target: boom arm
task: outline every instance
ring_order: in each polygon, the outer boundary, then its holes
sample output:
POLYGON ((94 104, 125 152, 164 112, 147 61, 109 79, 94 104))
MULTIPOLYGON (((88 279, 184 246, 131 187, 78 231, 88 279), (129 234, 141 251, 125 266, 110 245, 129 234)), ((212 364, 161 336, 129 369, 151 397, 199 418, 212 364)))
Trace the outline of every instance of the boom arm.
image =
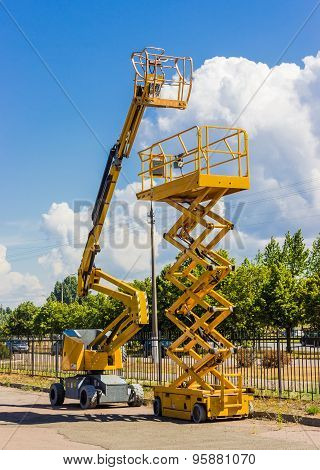
POLYGON ((137 103, 135 97, 132 101, 124 127, 119 140, 110 150, 107 162, 92 214, 93 226, 89 233, 78 274, 78 295, 81 296, 87 295, 89 289, 91 289, 94 282, 94 261, 96 254, 100 251, 99 240, 113 195, 120 173, 122 164, 122 160, 124 156, 128 157, 133 144, 134 139, 142 118, 145 109, 145 105, 137 103))
POLYGON ((190 98, 192 74, 192 62, 191 58, 166 56, 163 49, 153 48, 147 48, 140 52, 133 53, 131 59, 135 70, 134 89, 134 94, 120 137, 110 151, 92 214, 93 225, 89 233, 78 272, 78 296, 86 296, 90 288, 96 290, 121 301, 125 307, 123 313, 110 324, 89 344, 89 348, 103 350, 111 355, 133 336, 143 325, 148 323, 148 312, 145 294, 126 283, 111 276, 95 266, 95 258, 100 249, 99 241, 121 169, 123 157, 129 157, 146 106, 185 109, 190 98), (114 285, 115 289, 105 285, 101 281, 114 285), (108 337, 105 335, 110 332, 108 337))

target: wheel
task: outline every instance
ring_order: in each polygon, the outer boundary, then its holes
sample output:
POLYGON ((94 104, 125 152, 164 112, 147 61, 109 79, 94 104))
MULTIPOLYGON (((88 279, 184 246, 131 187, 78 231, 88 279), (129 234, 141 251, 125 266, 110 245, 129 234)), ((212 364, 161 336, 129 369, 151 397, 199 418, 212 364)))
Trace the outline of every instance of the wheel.
POLYGON ((51 385, 49 395, 52 408, 53 407, 57 406, 61 406, 64 402, 65 396, 65 390, 62 384, 60 383, 55 383, 51 385))
POLYGON ((205 409, 204 405, 197 403, 196 403, 193 408, 192 414, 192 418, 194 422, 194 423, 198 424, 206 421, 207 417, 206 409, 205 409))
POLYGON ((139 407, 143 405, 144 394, 143 387, 139 384, 133 384, 128 386, 130 390, 131 388, 131 392, 128 401, 128 405, 132 407, 139 407))
POLYGON ((153 407, 154 415, 157 417, 161 417, 162 415, 162 408, 161 399, 158 397, 156 397, 153 402, 153 407))
POLYGON ((80 393, 80 405, 82 409, 92 409, 96 407, 97 406, 98 398, 98 393, 95 387, 91 385, 86 385, 81 388, 80 393))

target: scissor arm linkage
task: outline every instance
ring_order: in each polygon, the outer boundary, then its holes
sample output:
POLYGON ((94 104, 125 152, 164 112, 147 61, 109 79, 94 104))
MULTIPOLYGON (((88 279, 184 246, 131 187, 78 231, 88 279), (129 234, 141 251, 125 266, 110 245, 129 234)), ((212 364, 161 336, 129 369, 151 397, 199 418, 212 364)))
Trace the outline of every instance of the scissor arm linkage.
POLYGON ((233 228, 233 224, 212 210, 217 203, 225 193, 225 189, 220 190, 214 199, 210 200, 203 204, 207 199, 207 192, 205 188, 194 201, 186 205, 179 204, 168 200, 168 202, 183 213, 164 238, 178 248, 182 253, 168 271, 166 277, 184 293, 180 296, 166 312, 167 317, 182 331, 181 336, 168 347, 167 353, 179 366, 183 372, 172 384, 172 386, 197 387, 207 390, 213 390, 213 386, 205 380, 205 376, 211 374, 224 383, 225 389, 236 389, 235 385, 217 370, 217 366, 226 360, 232 354, 233 344, 217 331, 217 326, 233 312, 233 305, 215 290, 220 282, 226 277, 233 268, 229 261, 213 250, 215 246, 229 230, 233 228), (179 353, 189 354, 193 360, 192 366, 179 357, 179 353), (195 239, 190 234, 199 224, 202 230, 195 239), (211 241, 205 242, 207 238, 215 229, 215 234, 211 241), (201 348, 205 354, 199 354, 196 348, 201 348), (201 308, 201 315, 196 313, 196 307, 201 308))

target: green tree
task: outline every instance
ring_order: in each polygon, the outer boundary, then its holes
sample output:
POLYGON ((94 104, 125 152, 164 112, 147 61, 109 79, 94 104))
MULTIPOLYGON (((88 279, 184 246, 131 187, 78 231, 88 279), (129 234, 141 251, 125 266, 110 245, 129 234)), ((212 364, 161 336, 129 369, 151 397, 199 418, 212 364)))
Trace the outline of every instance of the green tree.
POLYGON ((50 335, 61 334, 64 329, 80 329, 93 328, 102 329, 123 310, 123 306, 115 301, 111 298, 99 293, 96 295, 90 294, 80 302, 74 302, 67 304, 54 300, 48 300, 38 311, 34 318, 33 327, 34 333, 41 336, 50 335))
POLYGON ((83 328, 105 328, 109 322, 110 322, 119 315, 125 309, 122 303, 110 297, 100 293, 96 294, 90 294, 82 299, 82 304, 85 309, 86 314, 86 318, 83 322, 83 328))
POLYGON ((279 242, 273 237, 272 236, 269 242, 265 247, 262 253, 258 252, 258 254, 256 258, 258 264, 262 262, 264 264, 267 266, 272 267, 270 266, 278 265, 281 261, 282 256, 281 249, 279 242))
POLYGON ((238 330, 244 330, 252 332, 256 332, 263 326, 265 326, 265 317, 264 313, 261 309, 261 293, 269 279, 269 273, 270 269, 264 264, 250 262, 247 258, 234 272, 229 274, 225 279, 221 291, 222 294, 235 305, 234 311, 231 316, 226 319, 221 325, 221 329, 225 332, 235 332, 238 330))
POLYGON ((6 332, 5 331, 7 322, 9 318, 12 313, 12 310, 8 307, 2 307, 2 304, 0 307, 0 337, 3 336, 5 336, 6 332))
POLYGON ((33 326, 35 335, 45 336, 48 335, 61 334, 63 330, 67 327, 67 325, 69 314, 69 305, 53 300, 48 300, 38 311, 34 318, 33 326))
POLYGON ((317 238, 313 242, 308 261, 308 273, 311 275, 317 274, 320 275, 320 233, 317 238))
POLYGON ((291 271, 282 263, 277 266, 275 265, 270 268, 270 273, 268 281, 264 286, 261 293, 261 311, 265 313, 265 326, 271 325, 278 328, 285 328, 287 339, 287 351, 291 352, 291 330, 303 322, 304 318, 303 297, 303 280, 294 277, 291 271))
POLYGON ((58 281, 55 284, 54 288, 49 297, 48 300, 57 301, 69 304, 77 300, 77 278, 74 276, 67 276, 62 282, 58 281))
POLYGON ((305 283, 303 295, 303 299, 306 323, 313 329, 320 331, 320 274, 316 274, 313 276, 308 278, 305 283))
POLYGON ((30 336, 34 334, 34 319, 40 307, 35 306, 31 301, 27 301, 22 303, 15 309, 10 313, 7 319, 6 323, 4 327, 4 332, 9 336, 23 337, 24 336, 30 336))
POLYGON ((301 229, 299 229, 292 237, 289 231, 286 233, 285 240, 283 246, 281 259, 285 266, 289 269, 293 276, 300 276, 304 274, 306 270, 308 264, 309 250, 306 248, 304 240, 301 229))

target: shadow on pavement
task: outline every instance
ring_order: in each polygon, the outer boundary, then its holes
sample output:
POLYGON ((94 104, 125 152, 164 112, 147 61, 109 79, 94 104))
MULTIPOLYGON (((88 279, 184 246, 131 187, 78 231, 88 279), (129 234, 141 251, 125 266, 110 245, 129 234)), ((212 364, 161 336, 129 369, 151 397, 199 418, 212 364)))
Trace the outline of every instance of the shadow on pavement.
MULTIPOLYGON (((10 411, 0 412, 0 425, 5 423, 9 424, 32 425, 38 424, 63 423, 88 422, 92 421, 97 422, 115 422, 119 421, 128 422, 141 422, 145 421, 152 422, 170 422, 176 424, 183 425, 190 424, 188 425, 200 426, 191 421, 187 421, 163 417, 156 417, 153 415, 144 413, 138 414, 121 414, 121 408, 128 410, 128 406, 111 406, 102 408, 98 408, 89 412, 80 411, 78 404, 69 404, 66 406, 52 409, 50 405, 40 404, 25 404, 21 405, 13 404, 1 404, 0 407, 6 406, 12 408, 24 408, 24 411, 10 411), (120 413, 104 413, 109 409, 118 409, 120 413), (38 408, 40 410, 52 410, 50 413, 41 412, 37 413, 38 408), (74 413, 74 410, 79 410, 78 413, 74 413)), ((239 421, 239 418, 227 418, 215 421, 216 424, 228 421, 239 421)))
POLYGON ((32 410, 37 407, 33 407, 30 411, 24 411, 2 412, 0 414, 0 425, 4 423, 27 425, 60 423, 65 422, 63 423, 87 422, 91 421, 98 422, 112 422, 119 421, 130 422, 153 421, 157 422, 164 421, 168 421, 165 419, 160 419, 150 415, 143 414, 139 415, 105 414, 88 414, 90 413, 82 414, 68 414, 65 409, 61 409, 61 414, 56 414, 38 413, 32 410))

